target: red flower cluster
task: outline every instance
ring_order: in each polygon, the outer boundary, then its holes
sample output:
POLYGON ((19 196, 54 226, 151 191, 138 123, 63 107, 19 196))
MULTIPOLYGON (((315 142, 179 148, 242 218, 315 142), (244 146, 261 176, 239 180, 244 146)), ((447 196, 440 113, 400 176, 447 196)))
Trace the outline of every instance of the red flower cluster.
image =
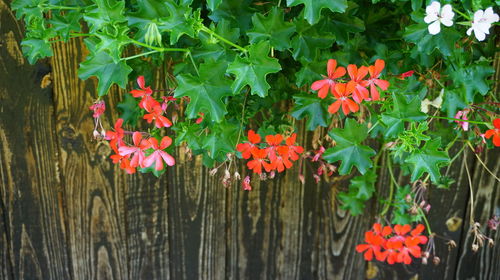
POLYGON ((144 140, 141 132, 136 131, 132 133, 133 145, 128 145, 124 142, 125 132, 122 127, 123 119, 119 118, 115 124, 115 131, 107 131, 105 139, 110 141, 110 145, 115 154, 110 157, 113 161, 113 163, 120 163, 120 168, 126 170, 127 173, 132 174, 136 172, 137 167, 146 168, 155 163, 155 170, 162 170, 164 166, 163 161, 169 166, 173 166, 175 163, 175 159, 163 150, 171 145, 172 140, 169 136, 164 136, 159 144, 157 139, 153 137, 144 140), (148 150, 152 151, 147 157, 146 154, 148 150))
POLYGON ((262 174, 262 168, 263 166, 266 172, 276 171, 281 172, 289 168, 293 165, 292 162, 299 159, 299 154, 304 151, 303 147, 295 145, 296 135, 294 132, 290 137, 284 138, 281 134, 271 135, 267 135, 265 138, 266 142, 261 144, 261 136, 252 130, 248 130, 248 142, 237 144, 237 151, 241 152, 244 159, 254 158, 247 163, 248 168, 255 173, 262 174), (285 145, 281 145, 283 141, 285 141, 285 145))
POLYGON ((382 227, 382 225, 376 222, 373 226, 372 230, 365 232, 365 242, 368 244, 363 244, 357 245, 356 250, 358 253, 364 252, 364 256, 365 260, 370 261, 375 257, 378 261, 386 261, 390 264, 399 263, 410 264, 412 260, 411 256, 418 258, 422 258, 422 253, 419 244, 426 244, 429 239, 421 234, 425 228, 423 224, 418 224, 413 231, 410 225, 396 225, 392 228, 389 226, 382 227))
POLYGON ((156 100, 151 96, 153 91, 150 87, 146 87, 145 84, 144 76, 140 76, 137 78, 137 82, 140 88, 139 90, 133 90, 129 92, 136 98, 143 97, 139 103, 139 107, 145 109, 149 114, 145 114, 143 118, 147 120, 148 123, 151 123, 154 119, 156 128, 168 127, 172 126, 172 122, 168 118, 163 115, 167 107, 168 101, 175 101, 175 98, 171 97, 164 98, 165 102, 163 106, 156 100))
POLYGON ((368 67, 364 66, 358 67, 353 64, 347 65, 347 72, 351 80, 343 84, 336 80, 341 79, 346 73, 345 67, 337 67, 337 61, 334 59, 329 59, 327 65, 327 76, 325 79, 316 81, 311 85, 311 90, 318 90, 318 97, 325 99, 329 91, 337 100, 329 106, 328 111, 332 114, 336 113, 341 107, 345 115, 359 110, 359 104, 364 100, 368 101, 373 100, 375 101, 380 99, 380 95, 377 86, 386 91, 390 84, 385 80, 379 79, 381 73, 385 66, 385 60, 377 59, 374 65, 368 67), (364 79, 368 73, 371 75, 368 79, 364 79))
POLYGON ((484 135, 487 139, 493 137, 493 144, 497 147, 499 147, 500 145, 500 118, 496 118, 493 122, 493 124, 495 128, 493 129, 487 130, 484 135))

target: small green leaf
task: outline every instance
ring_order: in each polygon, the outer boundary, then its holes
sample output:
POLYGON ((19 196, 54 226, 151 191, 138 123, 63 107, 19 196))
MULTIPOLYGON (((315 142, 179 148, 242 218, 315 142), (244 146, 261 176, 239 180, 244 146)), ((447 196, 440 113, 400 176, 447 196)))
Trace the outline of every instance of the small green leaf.
POLYGON ((342 13, 346 10, 347 6, 347 0, 287 0, 287 6, 290 7, 296 6, 304 3, 304 17, 311 25, 315 24, 319 21, 321 14, 322 9, 326 8, 333 12, 337 12, 342 13))
POLYGON ((142 114, 140 107, 138 105, 139 101, 140 100, 135 98, 130 94, 125 94, 124 96, 124 100, 117 105, 118 108, 121 112, 120 118, 122 118, 123 119, 125 124, 129 124, 135 127, 137 123, 137 121, 142 114))
POLYGON ((266 80, 266 76, 271 73, 275 73, 281 70, 281 67, 277 59, 268 57, 270 49, 269 42, 264 41, 252 45, 249 49, 249 58, 245 57, 243 58, 238 56, 228 67, 227 72, 235 75, 236 78, 232 85, 232 88, 235 93, 239 93, 244 86, 248 85, 251 87, 252 93, 263 97, 267 96, 268 91, 270 87, 266 80))
POLYGON ((82 13, 78 11, 67 11, 64 15, 58 14, 54 12, 49 22, 52 26, 52 29, 66 41, 70 38, 70 33, 71 31, 75 32, 79 32, 81 29, 80 19, 82 18, 82 13))
POLYGON ((344 129, 338 128, 333 129, 328 133, 336 142, 336 146, 333 147, 326 150, 323 156, 324 159, 331 163, 340 160, 341 164, 339 168, 339 174, 343 175, 351 172, 353 166, 356 166, 361 174, 365 174, 370 167, 374 166, 370 158, 377 153, 374 150, 367 146, 361 145, 361 142, 366 139, 368 133, 368 129, 364 124, 359 124, 353 119, 346 119, 345 127, 344 129))
POLYGON ((328 114, 324 104, 321 102, 322 100, 313 95, 307 94, 302 94, 298 95, 293 95, 295 105, 291 113, 292 116, 298 120, 302 119, 307 115, 307 120, 306 125, 308 130, 315 130, 318 126, 327 127, 327 118, 328 114))
POLYGON ((21 41, 22 49, 22 50, 25 56, 27 56, 28 60, 30 64, 34 64, 37 60, 45 57, 49 57, 53 55, 53 54, 50 43, 46 42, 45 40, 32 38, 32 39, 27 38, 29 39, 21 41))
POLYGON ((227 159, 227 153, 234 153, 237 142, 238 135, 239 131, 239 125, 224 121, 221 123, 213 126, 210 130, 210 132, 203 140, 204 143, 202 148, 206 150, 211 158, 217 161, 221 162, 227 159))
POLYGON ((196 22, 201 21, 199 18, 199 12, 192 13, 191 8, 187 5, 178 5, 172 1, 166 1, 165 4, 167 9, 170 14, 169 17, 161 21, 159 26, 164 25, 166 29, 170 30, 170 43, 175 44, 182 35, 185 34, 193 38, 195 34, 194 26, 196 22))
POLYGON ((201 64, 199 71, 200 76, 196 77, 190 74, 181 74, 177 76, 178 86, 175 92, 175 97, 189 96, 190 101, 186 109, 186 114, 188 118, 198 118, 198 113, 203 112, 207 118, 208 117, 217 122, 221 122, 227 111, 225 104, 222 100, 225 96, 230 96, 232 92, 230 88, 230 81, 225 77, 226 67, 227 64, 223 62, 209 62, 201 64))
POLYGON ((276 7, 274 7, 267 16, 256 12, 252 18, 253 28, 246 33, 250 39, 250 43, 254 44, 261 41, 265 40, 269 41, 271 46, 281 51, 290 48, 290 37, 295 31, 295 25, 284 21, 284 16, 282 11, 276 7))
POLYGON ((113 26, 119 23, 126 22, 126 19, 124 15, 125 5, 125 1, 107 0, 94 0, 97 7, 87 11, 84 15, 84 19, 89 25, 90 29, 90 33, 94 33, 104 28, 109 26, 113 26))
POLYGON ((222 0, 207 0, 207 4, 208 8, 212 11, 216 10, 219 5, 221 4, 222 0))
POLYGON ((425 144, 420 150, 416 150, 407 158, 405 162, 412 165, 413 169, 411 177, 411 181, 413 182, 420 178, 423 174, 425 172, 429 173, 431 180, 435 183, 439 182, 440 174, 439 168, 445 164, 449 163, 449 158, 447 153, 443 151, 439 151, 438 149, 440 145, 440 138, 436 138, 425 143, 425 144))
POLYGON ((354 194, 348 193, 340 193, 339 192, 338 197, 341 203, 341 208, 349 211, 351 215, 355 216, 363 213, 365 206, 365 201, 356 198, 354 194))
POLYGON ((377 175, 372 168, 362 176, 357 176, 352 179, 351 180, 349 188, 354 190, 356 194, 355 198, 365 201, 369 200, 372 196, 375 190, 375 184, 377 179, 377 175))
POLYGON ((91 76, 96 76, 99 80, 97 88, 98 94, 100 96, 106 95, 112 84, 116 84, 122 88, 125 88, 128 81, 128 74, 133 70, 124 61, 114 62, 112 57, 105 52, 98 52, 95 56, 88 56, 87 60, 80 64, 79 73, 79 77, 84 80, 88 79, 91 76))
POLYGON ((312 61, 317 57, 319 50, 331 47, 334 41, 335 37, 330 33, 324 32, 323 29, 318 28, 317 29, 318 25, 311 26, 304 20, 297 20, 295 24, 297 31, 297 35, 293 36, 291 44, 292 48, 292 53, 295 60, 304 59, 308 61, 312 61))
POLYGON ((460 85, 465 91, 465 95, 467 102, 473 102, 475 94, 479 93, 484 96, 488 93, 489 87, 487 82, 487 78, 495 73, 494 68, 490 66, 488 62, 480 62, 475 64, 461 67, 457 69, 447 71, 456 85, 460 85))

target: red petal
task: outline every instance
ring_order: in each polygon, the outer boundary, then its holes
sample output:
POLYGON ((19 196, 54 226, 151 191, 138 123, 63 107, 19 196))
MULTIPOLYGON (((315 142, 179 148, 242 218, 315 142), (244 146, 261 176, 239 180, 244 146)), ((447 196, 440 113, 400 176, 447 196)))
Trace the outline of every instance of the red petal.
POLYGON ((313 82, 312 86, 311 84, 311 89, 314 90, 320 90, 318 89, 322 88, 329 83, 329 80, 327 79, 322 79, 324 80, 320 80, 313 82))
POLYGON ((335 102, 331 104, 328 108, 328 112, 331 114, 335 114, 339 109, 341 105, 341 101, 340 100, 336 100, 335 102))
POLYGON ((347 71, 352 81, 355 81, 357 76, 358 71, 357 66, 353 64, 349 64, 347 67, 347 71))
POLYGON ((144 89, 145 85, 145 81, 144 76, 139 76, 137 79, 137 83, 141 89, 144 89))
POLYGON ((328 84, 324 85, 318 92, 318 97, 322 99, 326 98, 327 94, 328 96, 328 91, 330 87, 330 85, 328 84))
POLYGON ((496 118, 493 122, 494 127, 498 129, 500 129, 500 118, 496 118))
POLYGON ((159 149, 163 150, 164 149, 170 146, 172 142, 172 139, 168 136, 164 136, 161 141, 161 143, 159 149))
POLYGON ((338 67, 335 72, 331 78, 334 79, 339 78, 345 75, 346 73, 346 69, 343 67, 338 67))
POLYGON ((334 59, 329 59, 327 63, 327 76, 331 78, 333 76, 335 69, 337 65, 337 61, 334 59))
POLYGON ((374 81, 376 85, 377 85, 383 90, 387 90, 390 85, 390 83, 389 82, 385 80, 375 79, 374 81))
POLYGON ((248 139, 251 143, 256 144, 260 142, 261 140, 261 139, 260 135, 255 133, 253 130, 249 130, 248 135, 248 139))

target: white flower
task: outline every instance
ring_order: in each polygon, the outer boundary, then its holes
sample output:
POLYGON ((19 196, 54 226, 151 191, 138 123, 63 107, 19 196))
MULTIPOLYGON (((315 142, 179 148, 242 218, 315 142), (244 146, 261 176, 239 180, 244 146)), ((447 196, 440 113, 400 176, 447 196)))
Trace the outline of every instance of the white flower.
POLYGON ((452 10, 452 6, 449 4, 444 5, 441 9, 441 4, 438 2, 433 2, 428 6, 426 8, 426 16, 424 19, 425 22, 429 24, 428 28, 429 34, 435 35, 440 32, 440 25, 441 23, 446 26, 452 26, 453 22, 452 20, 455 14, 452 10))
POLYGON ((472 23, 472 27, 467 30, 467 35, 471 35, 472 31, 474 31, 474 35, 479 41, 483 41, 488 33, 492 23, 499 21, 499 16, 494 12, 492 7, 488 7, 485 11, 479 10, 474 13, 474 19, 472 23))

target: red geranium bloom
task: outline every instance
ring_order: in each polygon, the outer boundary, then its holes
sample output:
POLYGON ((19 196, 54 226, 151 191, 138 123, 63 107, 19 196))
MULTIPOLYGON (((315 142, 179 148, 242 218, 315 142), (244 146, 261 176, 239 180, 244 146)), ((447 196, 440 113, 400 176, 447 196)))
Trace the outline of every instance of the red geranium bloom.
POLYGON ((255 145, 258 144, 261 140, 261 139, 260 135, 255 133, 253 130, 249 130, 248 133, 248 141, 251 143, 241 143, 237 145, 237 151, 241 152, 244 159, 248 159, 251 157, 253 149, 254 150, 258 150, 258 147, 255 145))
POLYGON ((341 77, 345 75, 346 71, 345 67, 340 67, 336 68, 338 62, 334 59, 329 59, 327 65, 327 72, 328 76, 323 78, 326 79, 315 81, 311 86, 311 90, 318 90, 318 97, 324 99, 328 94, 329 89, 332 93, 336 90, 334 89, 336 83, 334 80, 341 77))
POLYGON ((493 135, 493 144, 498 147, 500 146, 500 118, 498 118, 493 121, 494 128, 496 129, 491 129, 486 131, 484 135, 487 139, 491 138, 493 135))
POLYGON ((139 166, 144 167, 143 162, 145 158, 144 151, 150 147, 151 143, 147 140, 142 138, 142 134, 137 131, 133 133, 133 140, 134 146, 122 146, 118 148, 119 154, 122 156, 127 156, 133 154, 130 164, 131 167, 135 167, 139 166))
POLYGON ((365 251, 364 256, 365 260, 370 261, 373 259, 374 254, 376 255, 380 253, 382 243, 383 243, 384 239, 380 236, 376 234, 372 231, 367 231, 365 234, 365 241, 369 244, 360 244, 356 246, 356 251, 360 253, 365 251))
POLYGON ((278 146, 280 146, 283 140, 283 136, 281 134, 278 134, 274 135, 267 135, 265 139, 266 139, 266 143, 270 146, 267 148, 266 147, 267 154, 270 160, 273 161, 276 159, 276 155, 278 146))
POLYGON ((170 146, 172 142, 171 138, 167 136, 164 136, 161 141, 160 145, 158 145, 158 140, 153 137, 149 139, 151 145, 154 150, 154 152, 144 159, 143 164, 144 167, 148 167, 155 163, 155 170, 163 170, 163 160, 168 166, 172 166, 175 164, 175 160, 173 157, 163 150, 170 146))
POLYGON ((368 70, 370 74, 370 79, 367 80, 362 82, 362 85, 366 87, 370 86, 371 99, 374 100, 378 100, 380 99, 380 95, 376 86, 378 86, 383 90, 387 90, 390 84, 388 81, 379 79, 380 74, 384 68, 385 64, 384 60, 378 59, 377 59, 374 65, 368 66, 368 70))
POLYGON ((399 74, 399 79, 403 80, 408 77, 411 77, 414 73, 414 71, 412 70, 405 72, 400 75, 399 74))
POLYGON ((267 153, 265 149, 256 149, 258 150, 254 150, 251 152, 254 159, 250 161, 247 163, 247 167, 255 173, 261 174, 262 172, 262 166, 263 164, 266 171, 266 172, 270 172, 273 168, 271 164, 267 163, 265 160, 267 156, 267 153))
POLYGON ((124 120, 120 118, 116 121, 116 122, 114 126, 115 131, 106 131, 106 134, 105 139, 109 141, 110 141, 110 145, 113 150, 117 153, 118 153, 118 146, 122 146, 123 144, 124 131, 122 127, 123 122, 124 120))
POLYGON ((335 85, 335 90, 333 94, 338 99, 328 107, 329 113, 333 114, 337 112, 342 105, 342 110, 346 116, 351 112, 357 112, 359 109, 359 105, 349 98, 350 94, 354 91, 354 84, 342 84, 340 83, 335 85))
POLYGON ((349 85, 354 88, 353 93, 353 98, 357 103, 361 103, 364 99, 369 99, 369 93, 366 87, 362 85, 363 79, 368 73, 368 69, 366 66, 362 66, 358 69, 356 65, 352 64, 351 64, 347 66, 347 70, 349 75, 351 79, 352 80, 347 83, 353 85, 349 85))
POLYGON ((292 135, 285 140, 286 144, 288 147, 288 151, 287 155, 294 161, 298 160, 299 158, 299 154, 303 153, 304 149, 304 148, 300 146, 296 146, 295 143, 297 134, 295 133, 292 134, 292 135))
POLYGON ((140 90, 133 90, 129 92, 136 98, 141 97, 142 97, 141 101, 139 103, 139 107, 144 109, 149 108, 153 108, 158 105, 160 105, 158 101, 157 101, 153 98, 151 96, 153 92, 151 88, 149 86, 145 88, 145 81, 144 76, 140 76, 137 78, 137 82, 140 88, 140 90))
POLYGON ((417 258, 421 258, 421 248, 418 246, 419 242, 417 239, 413 240, 409 238, 407 238, 404 243, 405 246, 403 246, 399 249, 400 251, 397 257, 397 262, 400 263, 410 264, 412 260, 410 256, 410 254, 417 258))
POLYGON ((148 123, 151 123, 154 119, 155 121, 155 125, 157 128, 168 127, 172 126, 172 122, 167 118, 163 115, 163 111, 160 105, 156 105, 153 109, 151 113, 147 114, 145 114, 143 118, 147 120, 148 123))

